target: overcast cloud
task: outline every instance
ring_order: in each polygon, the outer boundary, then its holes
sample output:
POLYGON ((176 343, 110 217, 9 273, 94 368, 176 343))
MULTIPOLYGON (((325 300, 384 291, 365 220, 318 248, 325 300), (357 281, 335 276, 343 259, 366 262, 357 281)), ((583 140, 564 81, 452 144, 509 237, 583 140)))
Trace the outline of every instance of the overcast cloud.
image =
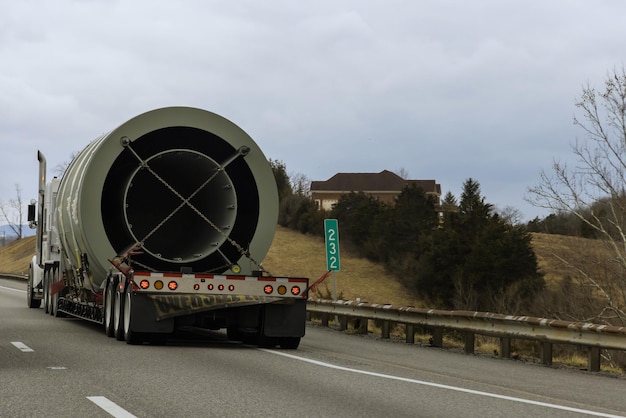
POLYGON ((526 221, 547 214, 523 201, 528 187, 537 183, 540 169, 549 170, 553 159, 572 159, 570 143, 583 133, 573 126, 574 101, 586 83, 600 87, 608 72, 624 66, 626 2, 619 0, 484 1, 342 0, 307 2, 267 0, 263 1, 45 0, 0 1, 0 202, 15 197, 15 184, 19 184, 25 201, 37 197, 37 149, 47 156, 49 172, 95 138, 136 115, 158 107, 180 105, 200 107, 225 116, 246 130, 261 146, 268 158, 284 161, 290 173, 302 173, 312 180, 325 180, 338 172, 406 171, 411 179, 434 179, 458 198, 464 181, 471 177, 479 182, 485 199, 500 209, 510 206, 521 211, 526 221))

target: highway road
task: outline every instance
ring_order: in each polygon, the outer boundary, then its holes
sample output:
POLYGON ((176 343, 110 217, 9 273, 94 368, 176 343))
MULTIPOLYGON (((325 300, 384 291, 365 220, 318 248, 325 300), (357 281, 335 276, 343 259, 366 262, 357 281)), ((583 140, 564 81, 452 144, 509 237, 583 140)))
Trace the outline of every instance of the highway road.
POLYGON ((543 417, 626 416, 626 379, 574 370, 550 368, 511 360, 502 360, 345 334, 310 324, 298 350, 262 349, 228 341, 219 332, 200 338, 182 337, 163 346, 131 346, 106 337, 99 326, 81 320, 54 318, 37 309, 26 308, 25 283, 0 279, 0 417, 339 417, 543 417))

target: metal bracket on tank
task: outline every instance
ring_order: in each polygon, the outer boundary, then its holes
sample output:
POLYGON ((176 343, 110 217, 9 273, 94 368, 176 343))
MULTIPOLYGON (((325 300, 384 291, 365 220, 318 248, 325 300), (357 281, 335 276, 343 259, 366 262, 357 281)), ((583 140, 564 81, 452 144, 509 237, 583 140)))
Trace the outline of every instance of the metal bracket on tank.
POLYGON ((136 243, 122 254, 117 256, 113 259, 108 259, 109 262, 125 276, 128 280, 132 280, 132 270, 130 259, 132 255, 142 254, 141 250, 141 243, 136 243))
MULTIPOLYGON (((250 152, 250 148, 246 146, 239 147, 237 151, 223 161, 211 176, 206 180, 192 193, 186 198, 177 191, 164 179, 150 167, 147 161, 143 160, 131 146, 131 141, 128 137, 124 136, 120 138, 120 144, 124 147, 128 149, 137 160, 142 168, 144 168, 181 200, 181 203, 168 215, 139 241, 144 242, 157 231, 182 208, 187 206, 216 231, 220 234, 243 256, 247 258, 262 270, 264 270, 260 263, 255 260, 250 256, 250 252, 244 248, 222 231, 222 229, 209 219, 198 209, 191 203, 191 199, 195 196, 221 172, 225 171, 225 168, 240 157, 244 157, 250 152)), ((116 265, 119 270, 126 275, 126 273, 122 270, 126 267, 121 266, 122 269, 116 265)))

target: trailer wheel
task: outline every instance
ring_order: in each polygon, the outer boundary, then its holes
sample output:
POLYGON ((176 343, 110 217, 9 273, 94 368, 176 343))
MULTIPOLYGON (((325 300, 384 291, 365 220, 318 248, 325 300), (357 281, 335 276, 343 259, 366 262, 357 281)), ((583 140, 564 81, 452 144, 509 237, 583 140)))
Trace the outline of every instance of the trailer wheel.
POLYGON ((169 337, 169 333, 152 333, 148 335, 148 340, 151 345, 166 345, 168 341, 169 337))
POLYGON ((124 340, 129 344, 135 345, 143 343, 143 337, 142 333, 135 332, 131 328, 132 302, 132 290, 129 286, 124 295, 123 323, 124 336, 124 340))
POLYGON ((107 282, 104 304, 104 326, 105 334, 109 337, 114 337, 114 303, 115 291, 114 293, 115 284, 113 280, 107 282))
POLYGON ((297 349, 299 345, 301 338, 299 337, 281 337, 280 340, 279 344, 281 348, 286 349, 297 349))
POLYGON ((33 271, 32 266, 30 267, 27 283, 27 302, 29 308, 39 308, 41 305, 41 299, 36 299, 34 290, 33 285, 33 271))
POLYGON ((124 340, 123 319, 123 294, 119 291, 119 287, 120 286, 116 285, 116 289, 114 293, 114 297, 113 310, 114 318, 113 322, 114 330, 114 335, 116 339, 120 341, 124 340))
POLYGON ((228 327, 227 328, 227 338, 232 341, 242 341, 242 337, 240 332, 239 331, 236 326, 230 326, 228 327))
POLYGON ((257 345, 262 348, 272 348, 276 347, 279 343, 279 342, 278 338, 259 335, 257 345))

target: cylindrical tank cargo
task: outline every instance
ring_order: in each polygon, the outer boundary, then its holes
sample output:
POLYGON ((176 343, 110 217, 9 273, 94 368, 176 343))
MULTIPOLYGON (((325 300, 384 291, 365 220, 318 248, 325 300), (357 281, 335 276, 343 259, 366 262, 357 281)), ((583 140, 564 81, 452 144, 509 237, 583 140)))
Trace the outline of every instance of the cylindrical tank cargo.
POLYGON ((88 267, 92 280, 85 283, 87 287, 100 285, 111 266, 107 260, 123 253, 137 243, 142 245, 141 254, 133 256, 133 268, 137 270, 230 273, 234 270, 246 275, 260 268, 259 264, 265 256, 273 239, 278 213, 278 196, 271 166, 256 143, 240 128, 223 117, 201 109, 182 107, 169 107, 155 110, 139 115, 90 143, 70 164, 61 181, 57 201, 57 219, 65 258, 73 268, 88 267))

